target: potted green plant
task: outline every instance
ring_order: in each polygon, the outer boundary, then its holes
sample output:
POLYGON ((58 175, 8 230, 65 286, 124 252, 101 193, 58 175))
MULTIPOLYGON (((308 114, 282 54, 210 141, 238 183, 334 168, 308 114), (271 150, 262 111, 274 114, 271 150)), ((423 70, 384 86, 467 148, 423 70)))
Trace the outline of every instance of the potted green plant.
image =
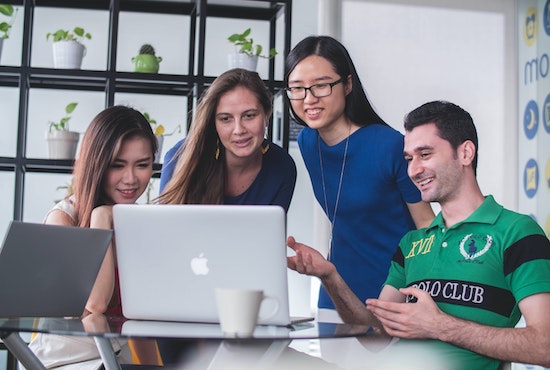
POLYGON ((53 42, 53 47, 54 67, 64 69, 80 69, 81 67, 83 57, 86 55, 86 48, 83 42, 86 39, 90 40, 92 38, 91 34, 80 27, 75 27, 72 31, 60 29, 52 33, 48 32, 46 36, 47 41, 51 35, 53 42))
POLYGON ((0 22, 0 56, 1 58, 3 43, 5 39, 9 38, 10 31, 16 16, 18 9, 9 4, 0 4, 0 14, 1 14, 9 18, 9 20, 0 22))
POLYGON ((69 130, 69 122, 72 114, 78 104, 77 102, 70 102, 65 108, 66 115, 58 121, 49 121, 49 126, 46 134, 46 138, 48 143, 49 157, 51 159, 75 159, 77 146, 78 144, 80 133, 69 130))
MULTIPOLYGON (((71 177, 71 180, 63 185, 60 185, 56 187, 56 192, 63 191, 64 191, 63 198, 70 196, 74 194, 73 180, 71 177)), ((55 198, 54 203, 55 204, 59 203, 62 199, 56 199, 55 198)))
POLYGON ((267 55, 261 55, 264 49, 262 45, 258 44, 255 44, 253 38, 250 36, 251 32, 251 28, 247 28, 243 33, 235 33, 228 37, 228 41, 235 46, 235 52, 228 55, 228 64, 229 68, 235 68, 239 67, 254 71, 256 70, 257 62, 258 58, 263 58, 270 59, 276 56, 277 52, 275 48, 270 49, 267 55))
POLYGON ((9 21, 4 21, 0 22, 0 39, 5 39, 9 38, 9 34, 14 21, 17 14, 18 9, 9 4, 0 4, 0 14, 1 14, 9 18, 9 21))
POLYGON ((166 133, 164 125, 160 124, 154 119, 147 112, 143 112, 144 117, 148 120, 155 135, 157 139, 157 145, 158 147, 156 155, 155 153, 154 163, 159 163, 161 153, 164 139, 165 136, 170 136, 177 132, 180 133, 181 131, 181 126, 179 123, 172 132, 166 133))
POLYGON ((159 64, 162 60, 162 57, 155 55, 155 50, 152 45, 148 44, 143 44, 140 48, 138 55, 132 58, 132 61, 134 65, 134 72, 151 73, 158 73, 159 69, 159 64))

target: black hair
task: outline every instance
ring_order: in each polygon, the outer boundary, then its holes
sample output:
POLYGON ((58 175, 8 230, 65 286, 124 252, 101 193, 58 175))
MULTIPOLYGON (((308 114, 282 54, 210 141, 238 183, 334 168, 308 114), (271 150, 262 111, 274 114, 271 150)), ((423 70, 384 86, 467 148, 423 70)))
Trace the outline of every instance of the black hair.
MULTIPOLYGON (((288 86, 288 77, 299 62, 312 55, 317 55, 326 59, 331 63, 336 73, 345 81, 350 75, 352 82, 352 91, 346 96, 345 111, 345 115, 353 122, 361 126, 365 126, 371 124, 387 124, 374 110, 366 95, 354 65, 348 52, 344 46, 334 38, 327 36, 311 36, 302 40, 291 50, 286 59, 285 64, 285 73, 284 80, 285 86, 288 86)), ((290 105, 290 110, 294 120, 305 127, 306 123, 297 116, 290 105)))

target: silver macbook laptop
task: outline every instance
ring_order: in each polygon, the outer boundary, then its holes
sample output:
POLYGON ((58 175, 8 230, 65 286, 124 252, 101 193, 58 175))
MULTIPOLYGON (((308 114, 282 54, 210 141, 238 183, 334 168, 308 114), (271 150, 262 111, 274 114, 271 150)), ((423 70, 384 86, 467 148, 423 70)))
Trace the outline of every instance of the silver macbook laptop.
MULTIPOLYGON (((130 319, 217 323, 218 317, 214 290, 218 287, 260 289, 264 290, 264 294, 277 297, 281 306, 276 316, 260 324, 287 325, 291 324, 289 313, 286 256, 286 230, 284 209, 277 206, 185 205, 126 205, 118 204, 113 210, 123 314, 130 319)), ((270 299, 261 304, 263 312, 271 312, 273 303, 270 299)))
POLYGON ((0 317, 52 317, 79 316, 83 313, 85 306, 112 237, 112 231, 86 228, 59 226, 13 221, 9 225, 0 254, 0 317))

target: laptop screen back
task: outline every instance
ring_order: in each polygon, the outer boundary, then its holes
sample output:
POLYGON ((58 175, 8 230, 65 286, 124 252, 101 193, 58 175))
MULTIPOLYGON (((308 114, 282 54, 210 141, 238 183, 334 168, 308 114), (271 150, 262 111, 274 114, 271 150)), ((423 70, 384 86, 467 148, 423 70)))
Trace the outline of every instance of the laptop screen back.
POLYGON ((104 230, 74 227, 59 226, 12 221, 6 234, 0 254, 0 317, 51 317, 78 316, 82 314, 113 234, 112 230, 104 230))
MULTIPOLYGON (((262 324, 290 325, 288 294, 286 258, 286 218, 283 208, 275 206, 184 205, 118 205, 113 208, 123 313, 126 318, 135 319, 218 323, 218 316, 214 292, 216 287, 259 289, 264 290, 264 294, 277 297, 280 307, 277 315, 262 324)), ((260 313, 270 311, 268 299, 262 305, 260 313)))

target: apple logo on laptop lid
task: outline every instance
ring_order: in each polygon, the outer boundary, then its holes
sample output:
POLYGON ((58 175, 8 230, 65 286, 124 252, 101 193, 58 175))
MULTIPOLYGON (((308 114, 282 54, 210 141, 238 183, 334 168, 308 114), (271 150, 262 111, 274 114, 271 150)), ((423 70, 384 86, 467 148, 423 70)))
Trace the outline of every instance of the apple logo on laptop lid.
POLYGON ((192 258, 191 263, 191 268, 194 274, 197 275, 207 275, 209 271, 209 268, 207 264, 209 260, 205 257, 203 253, 202 253, 197 257, 192 258))

